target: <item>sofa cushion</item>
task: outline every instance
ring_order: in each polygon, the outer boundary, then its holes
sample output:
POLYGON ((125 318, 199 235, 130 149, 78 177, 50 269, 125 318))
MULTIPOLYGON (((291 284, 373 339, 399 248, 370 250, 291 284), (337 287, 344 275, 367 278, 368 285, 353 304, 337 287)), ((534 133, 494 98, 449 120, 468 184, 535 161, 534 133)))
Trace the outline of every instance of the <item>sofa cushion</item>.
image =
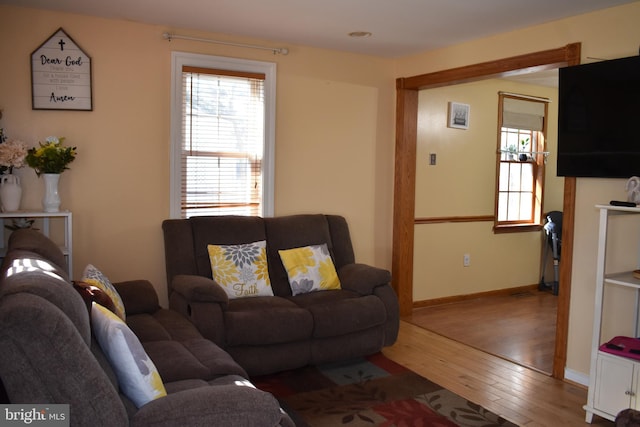
POLYGON ((107 309, 93 302, 91 315, 92 327, 97 340, 116 373, 121 388, 125 395, 139 408, 153 400, 166 395, 166 391, 159 374, 153 362, 146 353, 139 340, 120 318, 107 309))
POLYGON ((83 272, 81 281, 88 284, 98 287, 103 292, 109 296, 115 307, 115 312, 123 321, 126 320, 125 308, 122 299, 116 289, 109 280, 101 271, 91 264, 88 264, 85 268, 83 272))
POLYGON ((215 245, 211 244, 207 246, 211 265, 213 279, 224 289, 230 299, 260 296, 274 296, 270 283, 266 254, 266 240, 256 242, 234 245, 215 245))
POLYGON ((232 374, 231 374, 218 377, 212 380, 207 381, 200 379, 192 379, 176 381, 166 384, 167 393, 170 394, 190 389, 201 387, 214 386, 233 385, 255 387, 246 377, 232 374))
POLYGON ((348 225, 346 220, 343 216, 337 215, 325 215, 327 220, 332 238, 332 253, 335 266, 338 271, 342 266, 355 263, 355 257, 348 225))
POLYGON ((309 311, 313 317, 314 327, 313 338, 323 338, 343 335, 364 330, 384 324, 386 320, 386 310, 381 300, 374 295, 362 296, 352 291, 340 290, 331 290, 333 291, 318 292, 290 297, 291 301, 309 311))
POLYGON ((171 341, 155 341, 144 343, 143 346, 149 356, 154 362, 163 381, 170 382, 191 379, 211 380, 223 375, 233 374, 243 376, 247 373, 223 350, 210 341, 201 338, 195 340, 183 342, 171 341))
POLYGON ((165 387, 167 391, 167 394, 177 393, 182 391, 191 389, 196 388, 209 386, 209 383, 207 381, 200 379, 188 379, 186 380, 182 380, 170 382, 165 382, 165 387))
POLYGON ((281 259, 287 273, 293 296, 300 294, 321 290, 340 289, 340 283, 338 276, 326 244, 323 244, 279 251, 281 259))
POLYGON ((247 371, 250 377, 284 371, 305 366, 311 362, 312 340, 307 338, 307 340, 276 344, 272 345, 244 346, 229 347, 227 350, 232 357, 247 371))
MULTIPOLYGON (((80 334, 87 345, 90 343, 91 334, 88 317, 88 312, 81 296, 74 290, 73 286, 55 273, 55 267, 34 253, 29 257, 22 257, 13 260, 11 265, 6 272, 6 277, 2 281, 2 285, 0 289, 0 295, 17 294, 32 294, 44 299, 58 307, 71 321, 80 334)), ((16 255, 13 251, 11 255, 16 255)))
POLYGON ((155 365, 163 381, 167 382, 194 378, 209 379, 210 375, 209 369, 205 366, 179 342, 175 341, 153 341, 143 344, 144 349, 155 365))
POLYGON ((309 311, 284 298, 276 297, 256 297, 231 300, 224 314, 226 334, 226 342, 228 346, 247 345, 262 345, 292 342, 311 338, 313 329, 313 320, 309 311))
POLYGON ((88 314, 80 296, 69 285, 77 310, 84 318, 84 327, 76 326, 58 307, 38 295, 26 293, 5 294, 0 297, 0 373, 9 398, 13 403, 30 402, 56 402, 70 404, 73 412, 73 425, 106 425, 100 422, 108 414, 111 426, 127 425, 127 417, 117 392, 92 354, 86 341, 77 334, 79 329, 89 328, 88 314))
POLYGON ((69 276, 66 269, 60 267, 47 258, 34 252, 18 249, 15 250, 11 249, 5 256, 2 261, 2 270, 3 274, 11 274, 29 271, 41 270, 47 272, 47 274, 54 275, 60 278, 65 282, 69 282, 69 276))
POLYGON ((366 355, 373 354, 380 351, 383 345, 383 332, 384 326, 373 327, 365 330, 344 335, 322 338, 316 338, 311 341, 311 364, 324 364, 342 360, 351 360, 366 355))
POLYGON ((139 314, 130 316, 127 319, 127 324, 142 343, 153 341, 165 341, 173 339, 170 334, 156 318, 151 314, 139 314))
POLYGON ((13 250, 29 251, 39 255, 51 262, 65 272, 65 279, 68 274, 67 270, 68 266, 65 256, 58 246, 50 239, 42 233, 34 229, 19 229, 10 234, 8 242, 8 246, 13 250))
POLYGON ((195 378, 199 378, 207 380, 223 375, 233 374, 246 376, 246 372, 223 350, 211 341, 203 338, 193 324, 175 311, 165 309, 161 309, 152 314, 143 314, 128 316, 127 324, 140 340, 147 353, 156 366, 164 382, 195 378))
POLYGON ((175 311, 167 309, 161 309, 152 314, 144 314, 129 316, 127 322, 130 327, 143 343, 148 341, 157 340, 168 340, 185 341, 202 337, 193 323, 183 316, 175 311))

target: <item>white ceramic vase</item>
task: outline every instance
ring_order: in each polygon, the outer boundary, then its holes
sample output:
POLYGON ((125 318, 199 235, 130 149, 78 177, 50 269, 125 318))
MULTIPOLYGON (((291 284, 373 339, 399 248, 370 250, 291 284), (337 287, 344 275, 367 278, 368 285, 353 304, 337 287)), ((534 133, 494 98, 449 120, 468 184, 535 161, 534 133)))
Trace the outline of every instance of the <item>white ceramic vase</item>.
POLYGON ((45 185, 45 189, 44 196, 42 201, 43 207, 43 212, 59 212, 61 202, 60 197, 58 191, 58 186, 60 174, 49 174, 45 173, 41 175, 43 177, 45 185))
POLYGON ((10 174, 0 176, 0 200, 3 213, 4 212, 14 212, 19 210, 21 201, 22 191, 20 184, 20 180, 18 176, 10 174))

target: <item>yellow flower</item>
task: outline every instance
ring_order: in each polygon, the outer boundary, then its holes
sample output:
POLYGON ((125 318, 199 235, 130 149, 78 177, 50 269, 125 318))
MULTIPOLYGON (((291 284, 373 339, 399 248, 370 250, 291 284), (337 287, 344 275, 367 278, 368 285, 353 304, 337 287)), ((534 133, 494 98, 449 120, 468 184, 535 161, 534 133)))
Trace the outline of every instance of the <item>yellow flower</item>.
POLYGON ((319 271, 321 278, 320 289, 339 289, 341 285, 335 269, 335 266, 330 258, 324 262, 320 262, 319 271))
POLYGON ((268 265, 266 255, 266 251, 262 250, 255 264, 256 266, 256 275, 257 279, 261 280, 265 280, 270 287, 270 279, 268 269, 268 265))
POLYGON ((290 271, 290 275, 295 275, 308 272, 308 267, 315 267, 315 261, 313 252, 309 246, 304 248, 300 248, 295 254, 297 258, 297 262, 294 268, 290 271))
POLYGON ((27 163, 30 167, 34 168, 38 176, 43 173, 61 173, 68 168, 68 164, 72 162, 76 156, 76 147, 61 147, 65 137, 60 138, 51 136, 46 139, 46 143, 40 143, 38 148, 32 148, 28 150, 26 159, 27 163))

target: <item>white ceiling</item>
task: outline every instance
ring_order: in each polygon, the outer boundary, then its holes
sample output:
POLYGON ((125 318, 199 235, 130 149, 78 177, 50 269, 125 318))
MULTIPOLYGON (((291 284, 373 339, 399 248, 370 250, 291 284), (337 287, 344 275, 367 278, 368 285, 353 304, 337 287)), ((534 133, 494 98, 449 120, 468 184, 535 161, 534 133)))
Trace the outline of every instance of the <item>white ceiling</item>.
POLYGON ((0 4, 8 4, 54 10, 161 25, 164 30, 197 30, 267 40, 283 47, 290 45, 303 45, 387 57, 397 57, 419 53, 475 39, 640 0, 319 0, 70 0, 0 0, 0 4), (354 31, 368 31, 374 34, 370 38, 351 39, 347 34, 354 31))

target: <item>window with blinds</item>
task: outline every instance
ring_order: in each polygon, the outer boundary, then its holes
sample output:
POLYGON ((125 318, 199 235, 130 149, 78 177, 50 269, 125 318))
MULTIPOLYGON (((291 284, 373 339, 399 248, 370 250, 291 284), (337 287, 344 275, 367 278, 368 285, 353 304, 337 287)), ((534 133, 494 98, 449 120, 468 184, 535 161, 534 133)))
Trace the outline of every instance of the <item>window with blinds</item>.
POLYGON ((263 162, 265 117, 265 74, 182 66, 182 111, 180 168, 181 172, 181 189, 180 212, 183 218, 202 215, 262 215, 263 162))
POLYGON ((546 119, 547 102, 542 99, 501 94, 499 96, 499 128, 497 157, 496 208, 495 231, 501 228, 512 230, 522 227, 540 225, 542 220, 542 200, 544 180, 546 119))

